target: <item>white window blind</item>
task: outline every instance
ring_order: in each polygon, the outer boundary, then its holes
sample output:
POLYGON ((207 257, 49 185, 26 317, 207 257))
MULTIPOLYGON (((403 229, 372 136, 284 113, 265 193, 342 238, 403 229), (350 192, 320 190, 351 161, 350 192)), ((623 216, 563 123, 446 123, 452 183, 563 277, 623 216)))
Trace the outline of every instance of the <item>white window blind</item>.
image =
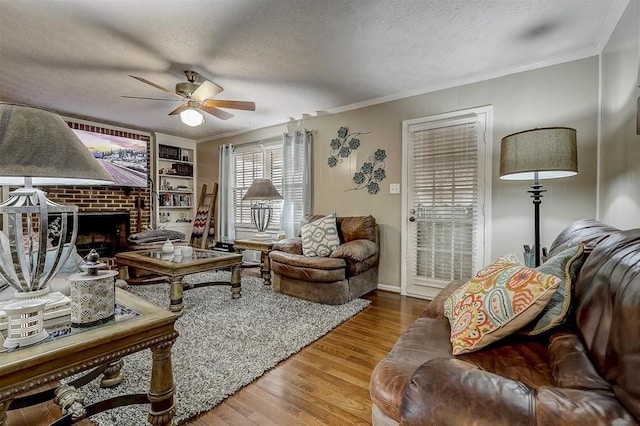
MULTIPOLYGON (((251 207, 252 201, 242 201, 244 195, 255 178, 269 178, 280 193, 282 193, 282 173, 283 159, 282 140, 273 141, 257 144, 239 145, 234 148, 233 168, 234 172, 233 195, 235 226, 237 230, 255 231, 255 227, 251 222, 251 207)), ((273 208, 272 217, 267 231, 278 231, 279 227, 282 200, 275 200, 270 202, 273 208)))
POLYGON ((416 220, 416 231, 410 246, 417 248, 416 256, 411 256, 410 265, 412 276, 420 277, 428 281, 449 281, 455 279, 464 279, 471 276, 475 265, 479 222, 478 171, 478 138, 477 119, 473 116, 420 124, 409 128, 413 149, 410 156, 413 169, 414 216, 416 220))

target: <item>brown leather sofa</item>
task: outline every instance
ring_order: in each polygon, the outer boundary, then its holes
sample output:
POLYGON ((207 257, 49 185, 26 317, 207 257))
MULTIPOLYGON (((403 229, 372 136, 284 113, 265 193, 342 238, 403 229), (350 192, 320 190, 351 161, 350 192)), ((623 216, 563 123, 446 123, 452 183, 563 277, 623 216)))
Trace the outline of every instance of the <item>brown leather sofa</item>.
MULTIPOLYGON (((330 304, 342 304, 377 289, 380 244, 379 239, 379 228, 373 216, 336 217, 338 232, 341 245, 332 252, 329 257, 309 257, 303 255, 301 238, 288 239, 277 242, 269 254, 271 269, 273 274, 272 283, 275 291, 315 302, 330 304)), ((306 215, 302 221, 302 225, 325 217, 324 215, 306 215)))
POLYGON ((373 371, 370 383, 374 425, 618 425, 637 425, 640 420, 640 229, 621 231, 597 221, 587 220, 573 223, 557 237, 551 248, 550 256, 581 241, 586 243, 586 259, 575 280, 570 318, 566 324, 544 336, 532 337, 513 335, 476 352, 452 356, 449 322, 443 315, 443 301, 464 282, 453 282, 428 304, 421 317, 399 338, 391 352, 380 361, 373 371))

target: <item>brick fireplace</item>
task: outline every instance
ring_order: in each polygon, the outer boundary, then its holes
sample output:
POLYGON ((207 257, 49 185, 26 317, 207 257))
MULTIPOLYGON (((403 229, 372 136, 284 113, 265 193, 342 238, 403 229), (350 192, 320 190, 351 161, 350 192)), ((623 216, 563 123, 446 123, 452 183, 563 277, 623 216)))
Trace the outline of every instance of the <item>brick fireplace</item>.
POLYGON ((76 244, 80 255, 85 256, 91 248, 96 248, 101 257, 111 257, 118 251, 123 251, 127 249, 126 241, 129 235, 145 228, 150 222, 150 190, 143 188, 133 188, 129 191, 119 187, 49 187, 43 189, 47 192, 49 200, 62 204, 71 204, 79 207, 79 218, 78 235, 76 244))
MULTIPOLYGON (((130 214, 126 211, 120 212, 103 212, 89 213, 79 212, 78 217, 77 237, 75 244, 77 251, 80 256, 85 257, 93 248, 99 254, 101 258, 109 258, 115 256, 116 253, 127 250, 127 238, 130 233, 130 214)), ((72 219, 70 217, 68 226, 71 226, 72 219)))

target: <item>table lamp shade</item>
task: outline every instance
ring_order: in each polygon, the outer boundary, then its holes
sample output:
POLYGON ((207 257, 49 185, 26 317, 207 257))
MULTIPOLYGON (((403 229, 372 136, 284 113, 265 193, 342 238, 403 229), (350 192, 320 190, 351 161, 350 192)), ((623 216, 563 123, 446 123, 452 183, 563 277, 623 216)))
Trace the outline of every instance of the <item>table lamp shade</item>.
POLYGON ((506 180, 533 180, 537 171, 539 179, 546 179, 566 177, 578 174, 577 158, 576 129, 561 127, 553 127, 551 128, 539 128, 516 133, 504 137, 501 142, 500 171, 500 178, 506 180))
POLYGON ((113 183, 111 176, 93 156, 60 116, 44 109, 0 102, 0 185, 18 186, 9 194, 9 198, 0 204, 0 211, 7 224, 0 239, 0 281, 17 289, 16 298, 36 298, 48 292, 48 283, 66 261, 72 250, 63 250, 65 245, 72 247, 75 243, 77 228, 77 206, 57 204, 46 198, 46 193, 35 187, 43 185, 104 185, 113 183), (57 223, 57 229, 49 227, 51 220, 57 223))
POLYGON ((31 184, 36 186, 49 185, 105 185, 113 183, 113 179, 97 161, 61 117, 47 110, 23 105, 0 103, 0 181, 0 185, 11 185, 20 186, 31 184))
POLYGON ((254 179, 254 180, 244 196, 242 200, 275 200, 282 199, 282 197, 273 184, 270 179, 254 179))

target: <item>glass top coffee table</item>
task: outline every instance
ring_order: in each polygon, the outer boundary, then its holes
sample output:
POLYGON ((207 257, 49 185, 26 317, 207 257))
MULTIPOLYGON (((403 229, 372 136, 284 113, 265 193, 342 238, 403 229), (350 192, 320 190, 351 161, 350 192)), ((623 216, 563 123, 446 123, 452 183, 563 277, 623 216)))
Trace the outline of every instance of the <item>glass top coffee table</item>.
POLYGON ((193 249, 193 255, 188 257, 181 256, 177 257, 172 253, 164 253, 159 250, 146 250, 116 253, 116 262, 121 265, 138 268, 159 274, 168 277, 170 281, 169 297, 170 301, 170 310, 178 315, 182 313, 184 307, 183 302, 183 291, 193 288, 214 285, 231 285, 231 298, 239 298, 241 294, 241 275, 242 255, 201 249, 193 249), (189 274, 207 271, 217 269, 231 269, 231 278, 229 282, 209 282, 193 284, 186 287, 183 283, 183 277, 189 274))
MULTIPOLYGON (((16 349, 0 351, 0 424, 6 425, 8 409, 24 407, 55 397, 55 402, 63 408, 63 417, 60 424, 71 424, 71 420, 78 420, 113 407, 131 404, 150 403, 148 420, 152 425, 172 426, 175 412, 174 394, 175 390, 171 360, 171 348, 178 335, 174 328, 177 316, 121 289, 116 288, 116 302, 119 313, 109 322, 88 328, 78 329, 69 334, 55 338, 51 337, 39 343, 16 349), (152 365, 149 392, 145 394, 124 395, 85 406, 81 402, 79 387, 103 373, 101 387, 113 387, 123 380, 122 357, 148 348, 152 349, 152 365), (53 389, 33 394, 23 395, 49 383, 55 383, 61 379, 97 367, 94 372, 53 389)), ((144 424, 144 419, 140 419, 139 424, 144 424)))

